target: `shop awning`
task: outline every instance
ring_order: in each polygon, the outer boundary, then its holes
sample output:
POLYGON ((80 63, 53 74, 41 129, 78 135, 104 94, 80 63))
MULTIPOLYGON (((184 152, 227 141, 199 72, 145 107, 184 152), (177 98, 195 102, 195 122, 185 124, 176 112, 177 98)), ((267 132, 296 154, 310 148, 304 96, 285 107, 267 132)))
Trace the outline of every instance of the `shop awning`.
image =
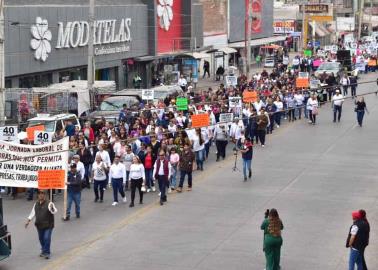
MULTIPOLYGON (((251 40, 251 46, 253 47, 257 46, 264 45, 276 42, 283 41, 286 39, 286 36, 273 36, 275 37, 271 37, 258 39, 251 40)), ((239 42, 231 43, 230 42, 229 47, 236 48, 244 48, 245 46, 245 41, 243 41, 239 42)))
POLYGON ((236 49, 228 47, 225 47, 220 49, 217 51, 222 51, 226 54, 230 54, 238 52, 237 51, 236 49))
POLYGON ((192 53, 186 53, 185 55, 191 56, 192 57, 196 59, 201 59, 208 58, 212 57, 208 54, 203 52, 194 52, 192 53))

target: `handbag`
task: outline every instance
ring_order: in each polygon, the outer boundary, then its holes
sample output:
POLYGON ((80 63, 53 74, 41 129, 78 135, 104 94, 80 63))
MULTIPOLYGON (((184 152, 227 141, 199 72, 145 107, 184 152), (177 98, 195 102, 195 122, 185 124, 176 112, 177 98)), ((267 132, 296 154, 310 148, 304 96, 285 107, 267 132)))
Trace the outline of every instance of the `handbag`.
POLYGON ((319 111, 317 107, 313 107, 312 112, 313 115, 318 115, 319 111))

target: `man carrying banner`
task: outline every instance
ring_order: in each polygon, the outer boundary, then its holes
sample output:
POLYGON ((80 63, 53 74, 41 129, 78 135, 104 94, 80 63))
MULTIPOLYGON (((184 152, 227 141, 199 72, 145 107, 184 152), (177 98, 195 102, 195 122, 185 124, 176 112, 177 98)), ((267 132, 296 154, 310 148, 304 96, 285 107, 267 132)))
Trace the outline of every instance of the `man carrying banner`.
POLYGON ((58 212, 53 202, 49 202, 46 198, 46 190, 38 190, 38 201, 34 205, 25 225, 25 228, 27 228, 31 221, 35 216, 35 225, 37 229, 41 246, 41 252, 40 257, 44 257, 46 259, 50 259, 50 249, 52 232, 54 227, 54 215, 58 212))

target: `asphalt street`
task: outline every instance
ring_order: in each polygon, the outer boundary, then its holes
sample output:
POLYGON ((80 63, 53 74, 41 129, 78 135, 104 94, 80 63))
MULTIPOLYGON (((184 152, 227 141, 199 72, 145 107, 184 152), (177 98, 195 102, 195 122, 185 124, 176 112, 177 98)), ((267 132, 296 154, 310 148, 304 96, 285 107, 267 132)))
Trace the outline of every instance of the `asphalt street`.
MULTIPOLYGON (((227 159, 218 163, 214 162, 214 148, 209 162, 205 162, 205 172, 195 173, 193 191, 169 195, 167 204, 162 207, 158 204, 157 193, 147 195, 143 207, 139 205, 132 209, 122 204, 112 208, 111 191, 106 191, 104 204, 93 204, 93 192, 86 190, 83 194, 81 219, 63 223, 59 218, 62 213, 62 198, 58 198, 58 214, 52 242, 52 257, 49 261, 39 258, 39 245, 36 230, 31 225, 26 231, 23 225, 33 204, 22 197, 14 201, 4 198, 4 218, 13 236, 13 254, 7 260, 0 262, 0 270, 39 269, 126 269, 173 270, 264 269, 265 258, 262 249, 262 233, 260 227, 266 208, 277 208, 285 226, 283 233, 284 243, 282 250, 282 270, 339 270, 347 268, 348 251, 345 247, 346 236, 351 223, 351 211, 362 208, 366 209, 372 230, 370 244, 366 251, 368 269, 378 269, 378 237, 376 229, 378 225, 378 181, 377 172, 378 96, 369 95, 365 97, 370 114, 366 116, 363 128, 357 126, 352 100, 348 99, 344 104, 341 123, 333 123, 330 104, 321 107, 317 125, 309 125, 306 120, 287 123, 267 137, 266 147, 255 146, 252 181, 242 182, 242 171, 233 172, 234 156, 229 152, 227 159)), ((377 84, 372 83, 359 86, 358 93, 375 91, 377 84)), ((375 74, 363 75, 360 81, 371 81, 377 79, 375 74)), ((240 156, 236 165, 242 169, 240 156)))

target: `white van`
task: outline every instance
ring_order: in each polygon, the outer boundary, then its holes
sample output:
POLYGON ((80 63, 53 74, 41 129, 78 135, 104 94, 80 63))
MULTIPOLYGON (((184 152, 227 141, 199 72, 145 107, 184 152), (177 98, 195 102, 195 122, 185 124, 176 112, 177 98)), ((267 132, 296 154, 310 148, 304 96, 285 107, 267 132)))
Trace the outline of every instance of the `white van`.
POLYGON ((50 132, 59 133, 60 131, 65 129, 65 121, 69 120, 74 125, 80 129, 81 129, 81 126, 79 120, 75 114, 60 114, 56 115, 42 114, 38 114, 37 117, 32 118, 26 121, 28 122, 27 128, 28 127, 30 127, 39 125, 43 125, 45 128, 45 132, 50 132))

